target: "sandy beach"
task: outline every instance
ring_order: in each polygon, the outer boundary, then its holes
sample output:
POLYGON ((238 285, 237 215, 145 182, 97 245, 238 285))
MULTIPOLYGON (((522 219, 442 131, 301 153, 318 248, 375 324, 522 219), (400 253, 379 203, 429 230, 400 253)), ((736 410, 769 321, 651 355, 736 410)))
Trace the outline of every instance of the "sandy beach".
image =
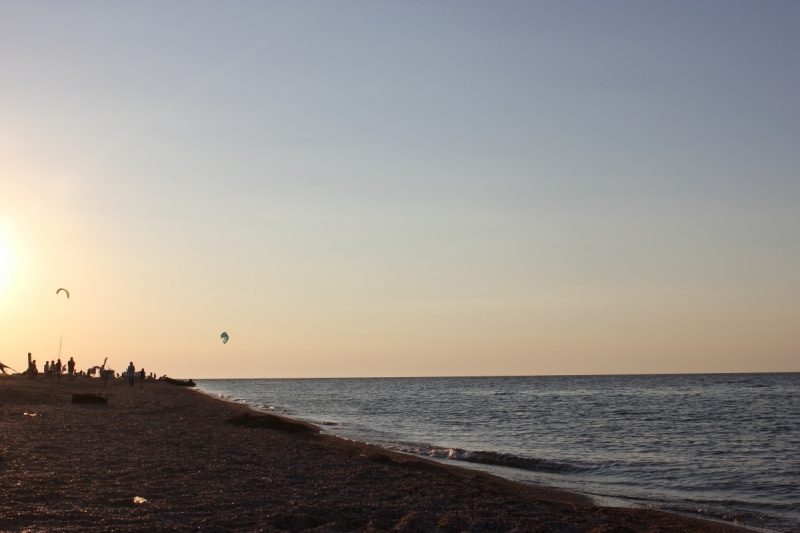
POLYGON ((320 434, 318 428, 286 419, 265 418, 241 405, 221 401, 195 391, 160 382, 147 382, 143 388, 129 388, 126 380, 111 380, 105 390, 111 396, 107 406, 70 404, 72 392, 97 392, 101 381, 90 379, 49 383, 6 377, 0 378, 0 531, 294 531, 337 532, 354 531, 471 531, 668 532, 729 532, 746 530, 731 525, 689 518, 654 510, 599 507, 580 495, 549 488, 520 484, 469 469, 446 465, 320 434))

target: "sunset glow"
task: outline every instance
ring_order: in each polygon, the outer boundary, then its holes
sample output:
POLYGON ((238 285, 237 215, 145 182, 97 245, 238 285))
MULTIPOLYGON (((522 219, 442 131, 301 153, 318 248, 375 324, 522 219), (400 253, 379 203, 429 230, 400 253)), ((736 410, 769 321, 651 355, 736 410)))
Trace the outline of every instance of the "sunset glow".
POLYGON ((1 230, 0 232, 0 297, 2 297, 5 290, 10 283, 12 279, 13 256, 10 248, 3 235, 1 230))
POLYGON ((207 377, 508 375, 800 371, 800 281, 800 180, 800 108, 797 103, 796 44, 791 2, 773 10, 752 3, 720 13, 712 4, 609 6, 588 2, 575 9, 560 3, 473 4, 356 4, 208 3, 115 3, 83 4, 10 2, 0 9, 0 223, 6 232, 0 243, 0 355, 11 364, 24 362, 27 352, 51 355, 63 333, 65 353, 77 356, 81 366, 134 361, 161 373, 207 377))

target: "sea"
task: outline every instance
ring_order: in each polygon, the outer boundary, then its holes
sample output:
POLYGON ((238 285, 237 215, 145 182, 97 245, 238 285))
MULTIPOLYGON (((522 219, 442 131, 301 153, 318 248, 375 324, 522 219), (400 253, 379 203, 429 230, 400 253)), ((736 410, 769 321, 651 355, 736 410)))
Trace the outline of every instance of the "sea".
POLYGON ((265 379, 197 380, 198 387, 207 393, 259 409, 316 423, 328 434, 488 472, 525 483, 546 485, 586 494, 599 504, 651 508, 735 523, 763 531, 800 532, 800 373, 764 374, 650 375, 594 376, 317 379, 265 379))

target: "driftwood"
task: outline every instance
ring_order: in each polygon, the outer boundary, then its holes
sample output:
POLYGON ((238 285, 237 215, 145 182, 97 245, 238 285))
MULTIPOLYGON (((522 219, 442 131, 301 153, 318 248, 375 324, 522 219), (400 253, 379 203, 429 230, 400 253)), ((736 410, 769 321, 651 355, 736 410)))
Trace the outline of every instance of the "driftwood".
POLYGON ((107 404, 108 400, 108 396, 102 396, 98 394, 72 394, 72 403, 82 403, 103 404, 107 404))
POLYGON ((76 393, 72 394, 72 403, 108 404, 108 396, 102 395, 108 380, 108 374, 106 374, 103 385, 101 389, 99 394, 92 393, 88 393, 78 394, 76 393))
POLYGON ((163 377, 164 381, 173 385, 191 387, 195 387, 196 383, 190 379, 186 381, 174 379, 167 377, 163 377))

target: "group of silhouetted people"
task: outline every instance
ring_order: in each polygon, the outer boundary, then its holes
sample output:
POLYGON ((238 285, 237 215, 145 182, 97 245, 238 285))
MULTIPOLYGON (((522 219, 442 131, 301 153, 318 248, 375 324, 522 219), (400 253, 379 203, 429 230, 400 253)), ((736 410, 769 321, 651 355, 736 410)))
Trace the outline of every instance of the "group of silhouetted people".
MULTIPOLYGON (((44 377, 45 381, 52 380, 56 380, 60 381, 62 375, 65 370, 68 374, 68 381, 74 381, 75 373, 75 360, 71 357, 66 365, 62 365, 60 358, 57 361, 45 362, 44 369, 44 377)), ((36 361, 32 360, 32 372, 34 375, 38 375, 38 370, 36 367, 36 361)))
MULTIPOLYGON (((45 381, 60 381, 62 374, 67 372, 68 376, 68 381, 74 381, 75 375, 89 375, 95 372, 91 370, 87 373, 82 372, 77 373, 75 369, 76 364, 72 356, 64 366, 60 359, 52 361, 46 361, 43 370, 45 381)), ((144 367, 137 372, 131 361, 125 373, 128 378, 130 387, 134 387, 137 376, 140 381, 140 388, 142 388, 146 378, 156 379, 156 373, 147 374, 144 367)), ((36 360, 32 360, 28 371, 31 380, 38 377, 39 373, 37 366, 36 360)), ((116 377, 120 377, 118 373, 116 377)))

